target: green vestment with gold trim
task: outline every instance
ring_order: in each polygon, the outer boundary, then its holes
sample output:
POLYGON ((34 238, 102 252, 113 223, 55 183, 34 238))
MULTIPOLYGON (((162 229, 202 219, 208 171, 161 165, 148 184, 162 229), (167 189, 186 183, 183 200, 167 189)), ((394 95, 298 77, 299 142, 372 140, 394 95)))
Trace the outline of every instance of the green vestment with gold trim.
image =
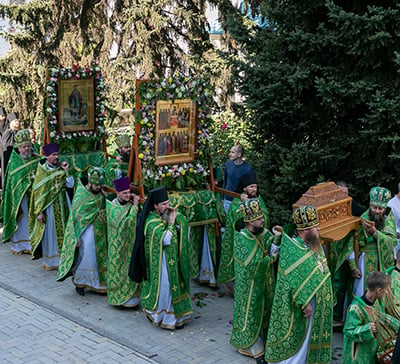
POLYGON ((56 236, 58 249, 61 250, 64 237, 64 233, 69 213, 66 194, 66 182, 67 172, 60 168, 50 169, 46 160, 44 159, 38 163, 38 165, 32 189, 29 212, 29 227, 32 249, 32 258, 35 259, 41 257, 41 251, 36 251, 41 242, 45 228, 45 223, 37 221, 37 216, 52 204, 54 213, 56 236))
POLYGON ((216 264, 220 246, 220 236, 216 234, 216 225, 219 213, 223 208, 222 203, 215 197, 215 193, 209 190, 200 190, 198 191, 190 191, 182 193, 173 193, 169 195, 170 206, 174 208, 183 215, 185 216, 190 227, 189 232, 189 239, 190 243, 189 247, 190 271, 192 277, 197 277, 199 274, 200 263, 202 255, 202 250, 204 238, 204 234, 207 234, 210 253, 215 271, 216 264))
POLYGON ((275 283, 273 267, 274 257, 269 256, 269 251, 275 237, 266 229, 260 234, 256 236, 250 233, 246 228, 235 234, 234 250, 235 282, 235 291, 232 333, 230 343, 234 346, 240 349, 244 349, 253 345, 259 336, 261 330, 264 330, 264 335, 266 335, 269 323, 269 319, 274 295, 275 283))
POLYGON ((121 170, 122 174, 122 177, 126 177, 128 174, 128 168, 129 164, 126 162, 118 162, 116 159, 110 158, 107 162, 104 168, 105 170, 105 184, 111 187, 113 187, 113 180, 120 178, 117 174, 117 170, 121 170))
POLYGON ((393 266, 386 270, 386 274, 390 277, 391 281, 391 290, 396 300, 394 303, 399 311, 400 313, 400 271, 395 268, 397 267, 393 266))
MULTIPOLYGON (((239 207, 242 202, 240 198, 234 198, 231 203, 226 221, 224 238, 222 242, 220 260, 217 279, 218 283, 232 282, 235 278, 233 253, 234 247, 234 237, 238 222, 242 221, 242 217, 240 212, 239 207)), ((269 216, 264 202, 261 196, 259 196, 262 211, 264 219, 264 228, 268 229, 270 225, 269 216)))
MULTIPOLYGON (((367 288, 366 284, 368 276, 372 271, 377 271, 384 272, 393 265, 394 257, 394 247, 397 243, 395 222, 394 217, 392 212, 390 212, 385 219, 385 223, 382 230, 377 230, 375 236, 368 236, 361 224, 360 227, 358 241, 360 254, 365 253, 364 270, 364 275, 365 289, 367 288)), ((368 214, 369 210, 368 210, 361 215, 361 219, 369 220, 368 214)))
POLYGON ((129 202, 123 205, 118 201, 120 200, 116 199, 111 202, 106 200, 107 224, 108 249, 107 272, 107 299, 109 304, 114 305, 122 305, 133 297, 140 297, 140 285, 132 281, 128 275, 130 261, 135 241, 136 231, 136 220, 138 212, 138 207, 129 202))
POLYGON ((97 264, 100 286, 106 286, 107 274, 107 227, 106 222, 105 199, 104 195, 100 193, 96 195, 89 191, 88 188, 79 182, 72 202, 70 214, 68 221, 61 253, 59 268, 56 280, 62 280, 68 277, 75 262, 75 252, 78 241, 82 234, 89 225, 93 224, 95 241, 97 264))
POLYGON ((142 308, 152 311, 157 310, 158 300, 160 292, 160 282, 162 266, 162 254, 165 253, 173 307, 175 317, 180 318, 193 312, 191 303, 189 279, 190 275, 190 264, 188 254, 188 227, 186 218, 181 214, 177 212, 175 224, 171 226, 156 213, 153 211, 148 214, 145 225, 145 250, 148 280, 142 283, 141 302, 142 308), (167 231, 171 232, 172 236, 170 245, 163 246, 163 240, 167 231), (178 233, 175 225, 179 225, 180 228, 178 233))
MULTIPOLYGON (((375 336, 370 327, 371 320, 369 317, 366 304, 360 297, 356 296, 353 301, 348 310, 345 324, 343 330, 344 339, 343 342, 343 358, 342 362, 348 364, 373 364, 377 363, 377 354, 379 347, 378 341, 375 336)), ((379 311, 381 316, 385 317, 392 325, 398 329, 399 323, 396 319, 389 315, 385 314, 383 310, 384 306, 375 301, 375 303, 370 309, 379 311)))
POLYGON ((278 362, 292 357, 301 347, 305 338, 310 319, 303 316, 303 311, 315 296, 315 309, 308 347, 308 364, 312 363, 327 364, 331 362, 332 313, 333 303, 332 288, 330 274, 322 246, 318 253, 308 247, 299 237, 290 238, 295 226, 286 226, 282 235, 278 272, 274 298, 266 345, 265 359, 269 362, 278 362))
POLYGON ((8 241, 18 228, 18 223, 22 216, 20 206, 23 198, 26 194, 28 203, 29 204, 31 192, 31 189, 35 176, 39 159, 38 157, 34 156, 27 160, 22 159, 16 149, 14 148, 10 157, 7 168, 2 196, 1 213, 4 221, 3 228, 2 241, 4 242, 8 241))

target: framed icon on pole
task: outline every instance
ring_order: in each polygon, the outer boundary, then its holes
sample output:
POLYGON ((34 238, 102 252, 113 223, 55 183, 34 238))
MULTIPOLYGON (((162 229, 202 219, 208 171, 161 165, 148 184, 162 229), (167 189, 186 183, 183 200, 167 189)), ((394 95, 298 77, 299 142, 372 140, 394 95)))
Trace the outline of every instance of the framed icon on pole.
POLYGON ((189 99, 180 99, 182 100, 168 101, 157 101, 156 114, 155 143, 155 165, 173 164, 193 161, 196 144, 196 102, 189 99))
POLYGON ((147 190, 161 185, 173 190, 197 189, 203 187, 209 174, 210 147, 209 142, 209 126, 213 123, 212 110, 214 92, 209 80, 196 77, 190 77, 176 71, 171 77, 149 80, 136 80, 135 117, 135 133, 138 144, 138 153, 137 157, 140 161, 141 173, 143 177, 141 181, 147 190))
POLYGON ((74 79, 60 80, 58 84, 58 88, 59 118, 59 126, 60 130, 70 132, 94 129, 94 81, 93 77, 76 80, 74 79))

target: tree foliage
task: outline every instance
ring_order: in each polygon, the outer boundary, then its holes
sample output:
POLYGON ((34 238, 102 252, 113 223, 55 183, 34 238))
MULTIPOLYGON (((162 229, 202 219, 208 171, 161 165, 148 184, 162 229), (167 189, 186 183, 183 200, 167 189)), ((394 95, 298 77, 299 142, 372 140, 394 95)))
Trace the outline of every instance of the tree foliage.
POLYGON ((400 95, 399 91, 400 5, 395 1, 340 1, 306 0, 288 1, 262 0, 250 4, 268 20, 269 27, 260 30, 253 24, 248 24, 245 18, 226 1, 222 0, 219 4, 224 17, 223 21, 232 42, 231 52, 227 54, 234 71, 233 77, 238 90, 245 98, 243 109, 251 112, 253 116, 249 121, 252 138, 253 163, 256 167, 264 199, 268 201, 274 220, 281 222, 289 219, 292 204, 312 185, 324 181, 346 180, 351 186, 350 193, 361 202, 368 204, 368 190, 375 185, 382 185, 397 193, 396 187, 400 173, 399 157, 400 95))
POLYGON ((12 34, 3 34, 11 41, 13 49, 5 57, 0 59, 0 78, 3 90, 0 100, 7 110, 16 110, 24 121, 41 120, 42 114, 43 90, 46 71, 49 67, 70 67, 74 64, 82 65, 96 63, 100 65, 105 80, 106 98, 105 104, 108 118, 112 121, 118 117, 121 109, 134 108, 135 82, 137 78, 151 78, 165 75, 176 70, 188 73, 197 71, 218 74, 223 65, 214 68, 206 63, 215 58, 206 31, 204 12, 205 1, 201 0, 190 1, 184 0, 169 1, 129 0, 35 0, 24 5, 0 6, 0 16, 6 17, 20 25, 20 31, 12 34))

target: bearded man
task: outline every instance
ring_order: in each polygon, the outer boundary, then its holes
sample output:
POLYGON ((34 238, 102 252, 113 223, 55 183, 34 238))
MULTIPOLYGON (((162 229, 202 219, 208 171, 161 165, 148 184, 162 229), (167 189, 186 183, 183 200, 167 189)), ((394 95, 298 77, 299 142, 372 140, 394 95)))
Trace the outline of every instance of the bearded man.
POLYGON ((244 174, 240 179, 238 188, 241 192, 240 198, 234 198, 229 208, 226 222, 224 238, 222 242, 220 262, 217 276, 218 283, 228 283, 227 287, 233 294, 233 283, 235 274, 234 271, 234 266, 233 251, 235 231, 239 231, 243 226, 243 222, 239 207, 241 203, 253 198, 258 198, 260 203, 263 217, 263 228, 268 229, 270 224, 269 217, 265 204, 262 198, 258 193, 258 186, 255 171, 244 174))
POLYGON ((109 304, 115 306, 120 306, 132 308, 138 308, 140 301, 140 284, 135 283, 128 275, 129 265, 135 241, 136 235, 137 217, 139 209, 139 196, 131 194, 129 177, 124 177, 113 181, 117 195, 113 202, 106 200, 107 223, 108 245, 107 286, 107 299, 109 304))
POLYGON ((239 349, 239 353, 255 358, 259 364, 265 363, 263 357, 265 349, 265 339, 269 324, 269 319, 274 295, 275 283, 273 264, 276 260, 279 253, 273 251, 274 235, 264 228, 264 218, 259 199, 250 199, 240 204, 240 212, 243 218, 245 228, 235 234, 234 249, 235 271, 235 285, 236 293, 234 299, 233 325, 230 343, 239 349))
POLYGON ((43 257, 42 265, 45 270, 53 270, 58 269, 61 248, 64 238, 64 234, 69 213, 70 200, 66 189, 73 189, 74 183, 74 177, 68 175, 69 164, 66 161, 60 162, 58 144, 54 143, 46 144, 42 149, 47 158, 39 161, 32 189, 32 193, 29 212, 29 227, 32 249, 32 259, 37 259, 43 257))
MULTIPOLYGON (((169 206, 169 199, 165 186, 150 190, 143 208, 141 223, 144 226, 139 228, 139 233, 135 244, 144 244, 146 271, 147 279, 142 283, 141 304, 148 319, 156 326, 167 329, 180 329, 189 321, 193 311, 191 303, 189 278, 190 274, 188 252, 188 224, 186 218, 169 206)), ((132 264, 140 264, 140 262, 133 260, 132 264)))
POLYGON ((72 274, 76 292, 81 295, 85 295, 85 287, 95 292, 106 293, 107 289, 106 283, 107 277, 107 233, 105 205, 105 193, 102 189, 104 181, 104 168, 90 167, 88 171, 88 181, 86 186, 82 179, 77 187, 74 198, 72 202, 70 216, 68 220, 60 261, 60 265, 58 269, 57 280, 62 281, 72 274))
POLYGON ((39 155, 32 155, 32 146, 30 140, 29 129, 24 129, 17 132, 15 136, 16 146, 12 151, 5 179, 5 186, 3 190, 3 198, 1 207, 3 220, 4 221, 2 238, 3 242, 10 241, 10 247, 13 254, 31 253, 31 247, 28 226, 28 212, 32 186, 39 159, 39 155))
MULTIPOLYGON (((384 272, 393 265, 394 259, 394 247, 397 245, 395 220, 392 211, 386 214, 386 209, 388 202, 391 198, 391 192, 387 189, 383 187, 373 187, 370 191, 370 200, 369 209, 361 215, 362 223, 360 227, 358 238, 359 249, 358 268, 357 274, 355 277, 353 290, 354 294, 361 297, 367 288, 366 284, 368 275, 373 271, 377 271, 384 272)), ((351 269, 355 270, 355 257, 353 251, 348 259, 351 269)))
POLYGON ((311 206, 303 206, 296 209, 293 214, 293 218, 297 234, 294 236, 294 226, 285 226, 282 238, 276 287, 266 345, 265 361, 273 363, 303 363, 327 364, 331 362, 331 348, 333 300, 330 274, 325 255, 320 241, 318 215, 316 209, 311 206))

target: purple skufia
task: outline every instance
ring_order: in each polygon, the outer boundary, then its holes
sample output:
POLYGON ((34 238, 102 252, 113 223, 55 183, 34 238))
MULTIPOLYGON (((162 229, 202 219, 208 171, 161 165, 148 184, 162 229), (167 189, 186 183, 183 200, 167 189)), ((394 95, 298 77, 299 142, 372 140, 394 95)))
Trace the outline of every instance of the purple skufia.
POLYGON ((56 143, 51 143, 42 147, 44 154, 47 156, 51 155, 53 153, 58 153, 59 151, 58 144, 56 143))
POLYGON ((129 177, 124 177, 114 180, 113 181, 114 186, 117 192, 125 191, 130 189, 130 182, 129 177))

